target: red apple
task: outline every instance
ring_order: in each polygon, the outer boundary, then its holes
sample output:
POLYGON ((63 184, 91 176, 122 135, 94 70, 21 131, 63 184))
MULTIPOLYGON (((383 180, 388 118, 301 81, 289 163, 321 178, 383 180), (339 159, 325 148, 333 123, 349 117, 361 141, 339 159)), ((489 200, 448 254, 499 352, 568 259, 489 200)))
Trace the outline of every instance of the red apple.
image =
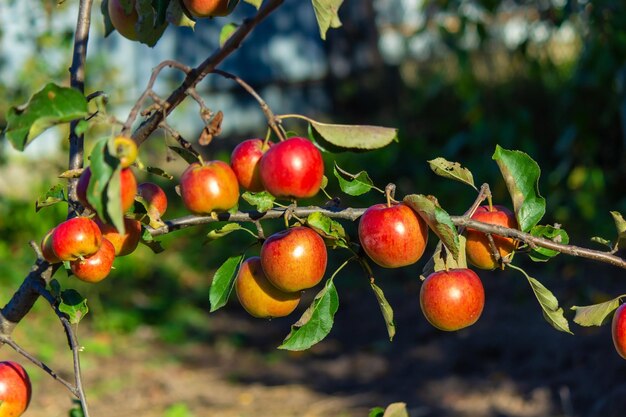
POLYGON ((97 252, 102 243, 102 234, 96 223, 90 219, 85 217, 77 217, 68 220, 60 224, 55 228, 51 238, 52 240, 52 248, 58 259, 62 261, 70 261, 91 255, 97 252))
POLYGON ((136 31, 136 27, 139 17, 135 7, 135 0, 129 0, 132 5, 132 9, 130 13, 127 13, 119 0, 108 0, 108 11, 111 22, 113 26, 121 35, 130 40, 137 40, 138 36, 136 31))
POLYGON ((273 143, 268 142, 265 146, 262 139, 249 139, 238 144, 234 149, 231 155, 231 160, 230 164, 237 177, 240 186, 248 191, 255 192, 263 191, 264 189, 260 174, 260 166, 259 162, 262 156, 273 143))
POLYGON ((52 264, 57 263, 62 261, 56 256, 53 250, 52 243, 52 235, 54 231, 54 228, 47 232, 47 233, 42 240, 40 247, 41 247, 42 254, 45 260, 52 264))
POLYGON ((187 10, 196 18, 201 18, 223 16, 230 14, 238 2, 234 0, 182 0, 187 10))
POLYGON ((259 318, 266 318, 283 317, 289 315, 297 306, 301 297, 301 292, 284 292, 276 288, 269 282, 264 273, 261 265, 261 261, 259 257, 252 257, 243 262, 238 272, 235 286, 238 299, 246 311, 253 316, 259 318))
POLYGON ((25 411, 29 404, 31 396, 31 385, 29 377, 27 373, 23 367, 17 363, 10 361, 2 361, 0 364, 0 416, 5 417, 20 417, 25 411))
POLYGON ((369 207, 361 217, 358 228, 358 233, 361 244, 368 256, 379 265, 386 268, 395 268, 410 265, 418 261, 424 252, 428 238, 428 228, 424 220, 409 207, 401 203, 394 205, 379 204, 369 207))
POLYGON ((613 317, 612 324, 612 336, 615 348, 617 352, 622 358, 626 359, 626 304, 622 304, 615 312, 613 317))
POLYGON ((285 292, 294 292, 313 287, 320 282, 324 275, 327 263, 327 251, 324 241, 316 232, 309 228, 300 226, 291 228, 274 234, 263 243, 260 254, 262 267, 268 280, 278 289, 285 292))
MULTIPOLYGON (((122 209, 123 213, 127 211, 134 205, 134 199, 137 192, 137 185, 135 176, 130 168, 123 168, 120 173, 120 194, 122 209)), ((91 177, 91 172, 90 167, 86 167, 80 177, 77 186, 77 195, 78 199, 84 207, 93 210, 93 208, 87 200, 87 191, 91 177)))
POLYGON ((138 195, 143 198, 147 205, 148 214, 154 217, 160 217, 163 216, 167 209, 168 202, 167 197, 163 189, 156 184, 149 182, 139 184, 137 189, 138 195), (158 213, 158 216, 154 215, 158 213))
MULTIPOLYGON (((468 228, 467 233, 466 253, 468 261, 473 265, 480 269, 493 270, 499 265, 493 254, 488 238, 484 233, 468 228)), ((487 205, 478 207, 471 219, 481 222, 503 226, 510 228, 517 228, 518 226, 514 213, 504 206, 494 205, 491 209, 487 205)), ((516 243, 513 239, 492 235, 495 244, 501 257, 504 258, 516 249, 516 243)))
POLYGON ((180 190, 184 205, 192 212, 198 214, 208 214, 213 211, 228 210, 232 208, 237 204, 239 196, 239 188, 236 176, 228 164, 221 161, 211 161, 202 165, 198 163, 191 164, 183 173, 180 180, 180 190))
POLYGON ((141 237, 142 229, 141 222, 131 219, 125 218, 124 221, 125 232, 123 235, 119 233, 115 226, 103 222, 99 219, 96 219, 96 223, 101 231, 104 238, 114 245, 116 256, 125 256, 133 252, 137 247, 141 237))
POLYGON ((321 153, 310 141, 300 137, 294 137, 271 146, 260 159, 260 175, 264 188, 275 197, 284 198, 308 198, 317 194, 321 186, 324 173, 324 165, 321 153))
POLYGON ((74 260, 70 262, 70 266, 73 273, 77 278, 83 281, 93 283, 99 282, 108 276, 112 267, 113 262, 115 258, 115 249, 112 243, 103 238, 101 248, 94 254, 83 259, 74 260))
POLYGON ((452 269, 448 271, 441 271, 430 274, 423 283, 420 292, 420 303, 422 311, 427 320, 436 328, 446 331, 455 331, 469 326, 475 323, 481 315, 484 306, 485 296, 483 286, 479 277, 471 269, 452 269))

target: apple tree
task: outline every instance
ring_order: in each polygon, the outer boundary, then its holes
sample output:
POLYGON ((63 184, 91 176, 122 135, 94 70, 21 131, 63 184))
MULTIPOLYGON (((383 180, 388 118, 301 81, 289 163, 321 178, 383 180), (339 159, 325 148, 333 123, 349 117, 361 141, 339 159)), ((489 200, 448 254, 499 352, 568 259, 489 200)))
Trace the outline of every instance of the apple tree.
MULTIPOLYGON (((216 269, 208 295, 212 314, 227 304, 233 292, 246 312, 261 319, 289 316, 300 303, 304 290, 316 294, 282 341, 276 341, 279 349, 305 351, 329 335, 341 299, 334 282, 348 263, 359 264, 375 298, 390 341, 396 333, 393 310, 376 278, 378 268, 403 268, 424 259, 419 303, 426 319, 439 330, 456 331, 479 321, 486 298, 479 270, 514 270, 528 281, 528 297, 535 297, 546 321, 557 331, 573 333, 569 315, 549 289, 519 266, 519 257, 545 263, 561 253, 625 269, 626 261, 619 253, 626 243, 626 221, 618 211, 609 213, 617 229, 613 239, 594 238, 607 247, 602 250, 572 245, 564 226, 543 223, 547 202, 539 190, 540 167, 527 152, 496 146, 491 156, 510 195, 510 201, 493 201, 489 184, 475 184, 473 174, 460 163, 440 157, 424 162, 441 181, 452 180, 477 191, 475 199, 467 202, 465 212, 455 216, 440 205, 436 196, 413 193, 399 197, 394 184, 379 184, 364 171, 348 172, 335 161, 333 155, 344 152, 375 152, 398 141, 398 130, 392 127, 326 123, 302 114, 276 114, 258 92, 239 75, 219 69, 224 60, 238 49, 263 21, 283 4, 283 0, 243 0, 257 8, 255 13, 236 25, 224 18, 218 48, 195 67, 170 59, 155 67, 124 121, 106 114, 106 85, 86 85, 86 56, 92 19, 101 12, 109 35, 113 30, 131 41, 155 46, 168 25, 193 26, 198 19, 228 16, 239 4, 239 0, 103 0, 98 12, 92 0, 80 0, 75 29, 69 86, 52 79, 25 103, 11 103, 2 137, 20 152, 50 127, 69 124, 69 165, 44 196, 32 196, 38 209, 55 204, 67 204, 67 219, 30 241, 37 258, 18 289, 0 312, 0 344, 9 346, 63 384, 79 400, 82 415, 89 416, 86 390, 81 381, 80 345, 74 328, 88 312, 86 300, 74 288, 63 286, 54 277, 62 268, 75 279, 95 284, 116 272, 112 270, 116 257, 131 256, 140 242, 158 253, 164 250, 158 238, 191 227, 209 226, 208 239, 215 240, 234 232, 250 234, 250 245, 235 249, 216 269), (267 122, 256 138, 241 141, 233 150, 229 162, 207 159, 224 115, 213 110, 195 88, 208 76, 225 78, 256 100, 267 122), (74 381, 65 381, 40 360, 24 350, 11 334, 41 296, 64 326, 74 363, 74 381), (137 183, 135 172, 144 171, 151 175, 170 177, 163 167, 146 166, 141 160, 141 147, 159 129, 173 141, 167 148, 189 164, 174 186, 189 215, 169 218, 167 197, 162 188, 151 182, 137 183), (204 128, 198 140, 186 140, 167 117, 187 98, 197 104, 204 128), (153 87, 166 67, 181 72, 183 79, 167 96, 158 95, 153 87), (368 207, 347 207, 341 202, 344 195, 355 201, 370 192, 380 201, 368 207), (90 127, 97 124, 107 126, 112 134, 102 137, 86 137, 90 127), (281 225, 281 231, 266 235, 268 221, 281 225), (328 183, 337 183, 342 195, 329 195, 328 183), (351 236, 344 225, 358 221, 358 232, 351 236), (339 268, 328 271, 329 255, 339 260, 339 268), (84 155, 85 140, 94 142, 90 155, 84 155), (252 247, 260 251, 259 257, 247 254, 252 247)), ((574 322, 581 326, 601 326, 611 320, 616 351, 626 359, 626 311, 621 301, 626 295, 617 295, 612 300, 597 304, 571 307, 574 322)), ((26 408, 31 397, 29 379, 19 365, 0 362, 0 380, 16 388, 0 395, 0 414, 20 415, 26 408)), ((321 37, 342 25, 338 13, 343 0, 312 0, 311 13, 315 13, 321 37)), ((390 406, 403 415, 402 405, 390 406)), ((382 415, 385 410, 372 410, 373 415, 382 415)))

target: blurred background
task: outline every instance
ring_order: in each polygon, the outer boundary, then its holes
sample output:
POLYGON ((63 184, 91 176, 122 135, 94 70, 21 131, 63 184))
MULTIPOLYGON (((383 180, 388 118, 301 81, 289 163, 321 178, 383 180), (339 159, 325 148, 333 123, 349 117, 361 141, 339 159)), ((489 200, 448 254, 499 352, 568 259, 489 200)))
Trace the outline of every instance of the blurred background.
MULTIPOLYGON (((95 415, 188 417, 195 416, 364 416, 370 407, 405 401, 412 416, 542 417, 623 416, 626 394, 625 363, 613 350, 608 327, 588 329, 572 325, 575 337, 556 332, 545 321, 524 278, 510 271, 482 272, 488 303, 479 324, 451 335, 432 329, 419 310, 419 275, 426 260, 402 270, 374 270, 394 309, 398 334, 390 343, 365 275, 355 266, 338 275, 340 308, 330 337, 309 351, 296 354, 275 350, 315 293, 309 290, 297 312, 285 319, 262 321, 249 318, 233 298, 226 308, 209 316, 208 290, 213 272, 229 256, 239 254, 251 239, 235 234, 205 245, 206 227, 178 232, 162 239, 166 251, 156 256, 143 246, 132 256, 116 260, 114 273, 98 286, 88 286, 57 273, 62 286, 76 288, 87 297, 91 312, 80 328, 88 395, 95 415)), ((343 28, 329 31, 327 42, 321 41, 310 2, 288 0, 221 67, 249 81, 276 113, 300 113, 321 121, 399 127, 399 142, 373 153, 326 155, 327 173, 334 160, 350 173, 366 169, 378 186, 396 182, 399 194, 434 194, 450 213, 461 214, 473 201, 476 193, 468 187, 434 176, 425 161, 441 156, 472 169, 477 184, 490 183, 496 203, 511 205, 497 167, 491 159, 496 144, 529 153, 541 166, 540 192, 548 199, 545 223, 561 223, 575 244, 601 249, 590 237, 615 238, 610 209, 626 214, 626 3, 617 1, 407 0, 346 1, 340 10, 343 28)), ((15 152, 5 140, 0 143, 0 304, 6 304, 35 259, 27 241, 37 239, 66 216, 63 204, 35 212, 34 201, 56 182, 67 164, 67 129, 54 129, 35 141, 24 154, 15 152)), ((0 129, 5 128, 8 107, 23 103, 49 81, 67 85, 77 1, 2 0, 0 12, 0 129)), ((254 7, 241 3, 231 17, 198 21, 195 29, 170 27, 154 49, 131 42, 114 33, 105 39, 99 4, 96 0, 87 63, 87 93, 103 89, 108 95, 107 113, 123 120, 146 85, 152 68, 167 58, 196 66, 217 47, 221 25, 253 15, 254 7)), ((553 291, 565 308, 603 301, 626 292, 621 270, 561 256, 548 264, 532 264, 521 256, 515 260, 553 291)), ((233 147, 241 140, 266 135, 263 115, 255 101, 234 83, 211 75, 197 87, 210 109, 224 111, 223 133, 203 151, 211 158, 227 160, 233 147)), ((71 358, 59 324, 41 301, 16 331, 16 341, 69 376, 71 358)), ((29 416, 65 416, 72 402, 64 388, 40 371, 27 365, 35 385, 29 416)), ((178 177, 186 164, 165 151, 168 140, 160 132, 141 149, 141 159, 178 177)), ((196 103, 187 99, 168 120, 185 138, 195 143, 203 126, 196 103)), ((172 181, 135 171, 140 181, 159 182, 171 199, 166 219, 185 214, 172 181)), ((181 80, 180 73, 165 71, 154 89, 165 97, 181 80)), ((382 199, 373 193, 356 198, 341 197, 344 206, 365 207, 382 199)), ((87 132, 87 149, 95 139, 116 131, 101 123, 87 132)), ((288 121, 286 129, 306 135, 306 125, 288 121)), ((335 250, 328 271, 348 256, 335 250)), ((330 174, 329 193, 341 194, 330 174)), ((0 357, 18 359, 6 346, 0 357)), ((266 226, 268 231, 280 229, 280 222, 266 226)), ((345 225, 354 238, 355 225, 345 225)), ((322 196, 310 203, 324 204, 322 196)))

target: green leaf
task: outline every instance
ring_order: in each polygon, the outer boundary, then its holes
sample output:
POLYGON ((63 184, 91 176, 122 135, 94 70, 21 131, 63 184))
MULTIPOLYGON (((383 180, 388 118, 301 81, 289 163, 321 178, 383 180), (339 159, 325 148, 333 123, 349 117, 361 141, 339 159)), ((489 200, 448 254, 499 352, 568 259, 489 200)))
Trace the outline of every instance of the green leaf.
POLYGON ((601 244, 608 247, 608 248, 613 249, 613 246, 611 241, 607 239, 605 239, 601 237, 596 236, 591 238, 591 241, 601 244))
POLYGON ((88 313, 89 309, 87 305, 87 300, 74 289, 69 289, 61 292, 61 301, 58 308, 63 313, 67 314, 68 317, 71 324, 78 324, 84 316, 88 313))
POLYGON ((190 164, 195 163, 199 163, 201 160, 197 152, 191 148, 184 148, 176 146, 168 146, 169 148, 183 158, 187 162, 190 164))
POLYGON ((575 311, 574 322, 581 326, 589 327, 590 326, 601 326, 607 323, 610 319, 611 314, 620 306, 620 300, 626 296, 626 295, 622 295, 611 300, 597 304, 585 306, 574 306, 570 308, 575 311))
POLYGON ((218 269, 215 273, 211 283, 209 298, 210 300, 210 312, 214 312, 224 306, 227 302, 233 288, 237 271, 243 259, 243 254, 241 255, 229 257, 218 269))
POLYGON ((237 29, 240 26, 234 23, 230 23, 225 25, 224 25, 221 30, 219 38, 219 43, 220 47, 223 47, 224 45, 231 36, 237 29))
POLYGON ((438 158, 428 161, 430 167, 434 173, 440 176, 464 183, 476 189, 474 182, 473 176, 470 170, 461 166, 458 162, 451 162, 439 156, 438 158))
POLYGON ((622 248, 626 247, 626 221, 620 213, 616 211, 612 211, 610 212, 613 217, 618 234, 616 241, 616 248, 622 248))
POLYGON ((339 9, 343 2, 343 0, 312 0, 316 18, 318 23, 321 38, 325 41, 327 31, 331 28, 337 28, 342 26, 338 14, 339 9))
POLYGON ((174 177, 162 169, 158 167, 155 167, 149 166, 145 168, 146 172, 165 178, 169 180, 173 180, 175 178, 174 177))
POLYGON ((440 207, 437 201, 434 197, 430 196, 418 195, 414 194, 405 196, 403 202, 414 210, 422 217, 451 253, 455 259, 459 259, 460 253, 460 244, 458 232, 449 215, 445 210, 440 207))
POLYGON ((90 158, 90 166, 91 176, 87 190, 87 199, 100 218, 106 222, 114 225, 120 233, 124 233, 125 229, 121 199, 121 166, 118 159, 113 156, 114 152, 113 138, 108 139, 100 139, 94 146, 90 158))
POLYGON ((139 18, 135 26, 137 34, 137 40, 142 43, 152 47, 156 44, 163 34, 167 26, 167 22, 165 20, 165 16, 158 12, 153 6, 153 0, 136 0, 135 5, 139 18))
POLYGON ((275 199, 269 192, 265 191, 253 193, 247 191, 242 194, 242 198, 251 205, 255 207, 257 211, 263 213, 273 208, 275 199))
POLYGON ((37 213, 42 207, 47 207, 66 200, 64 191, 66 187, 62 184, 57 184, 48 189, 46 193, 37 200, 35 206, 37 213))
POLYGON ((156 254, 163 252, 165 250, 162 246, 160 241, 154 240, 153 236, 150 233, 146 228, 143 228, 142 237, 141 235, 140 243, 141 243, 148 247, 156 254))
POLYGON ((11 107, 7 113, 7 125, 4 134, 16 150, 23 151, 28 144, 47 129, 58 124, 65 123, 88 116, 87 101, 83 95, 75 89, 62 87, 49 83, 41 90, 31 97, 28 103, 24 105, 11 107))
POLYGON ((334 316, 338 309, 339 304, 338 295, 335 287, 333 281, 329 279, 322 290, 316 295, 314 300, 301 317, 291 328, 290 332, 278 348, 287 350, 296 351, 306 350, 326 337, 332 328, 334 320, 334 316))
POLYGON ((510 151, 497 146, 492 158, 497 162, 511 196, 516 216, 520 229, 525 232, 528 231, 539 222, 545 213, 546 207, 545 199, 539 193, 538 184, 541 171, 538 164, 528 155, 520 151, 510 151))
POLYGON ((377 286, 374 282, 370 282, 371 288, 372 288, 377 299, 385 322, 390 342, 395 335, 396 331, 395 325, 393 317, 394 317, 393 309, 387 300, 381 288, 377 286))
MULTIPOLYGON (((549 225, 544 226, 542 225, 536 225, 530 230, 530 234, 536 237, 546 238, 555 242, 556 243, 560 243, 566 245, 569 243, 569 237, 566 231, 560 228, 549 225)), ((532 249, 529 255, 532 260, 536 262, 545 262, 559 254, 558 251, 540 247, 537 247, 532 249)))
POLYGON ((245 0, 243 1, 252 5, 258 9, 259 9, 263 1, 264 0, 245 0))
POLYGON ((181 1, 170 1, 167 8, 166 15, 166 20, 170 23, 177 26, 184 27, 188 27, 194 30, 196 22, 191 18, 185 14, 181 6, 181 1))
POLYGON ((61 293, 61 288, 60 284, 57 279, 52 279, 49 284, 50 289, 50 293, 56 298, 60 297, 61 293))
POLYGON ((104 32, 104 36, 107 37, 115 30, 114 26, 112 24, 108 11, 108 1, 110 0, 102 0, 100 9, 102 14, 105 31, 104 32))
POLYGON ((213 241, 221 238, 235 231, 240 231, 238 230, 244 231, 250 234, 256 238, 257 237, 253 232, 237 223, 228 223, 228 224, 210 231, 207 235, 208 241, 213 241))
POLYGON ((309 132, 312 138, 325 150, 331 152, 340 152, 348 150, 353 151, 367 151, 382 148, 397 139, 397 129, 393 128, 363 125, 345 125, 321 123, 307 118, 309 122, 309 132))
POLYGON ((465 249, 466 245, 466 237, 463 235, 459 235, 459 255, 457 260, 445 249, 441 241, 441 239, 437 244, 434 252, 432 256, 424 267, 421 276, 422 280, 426 279, 431 274, 437 271, 455 269, 466 269, 467 267, 466 253, 465 249))
POLYGON ((385 409, 381 407, 375 407, 371 409, 370 410, 368 416, 369 417, 383 417, 383 415, 385 411, 385 409))
POLYGON ((406 407, 406 403, 403 403, 399 402, 397 403, 393 403, 388 406, 384 413, 383 417, 409 417, 408 411, 407 411, 406 407))
POLYGON ((566 333, 573 334, 570 330, 568 321, 563 314, 563 309, 559 307, 558 301, 551 291, 550 291, 537 280, 531 277, 522 269, 511 264, 506 264, 511 268, 515 269, 521 272, 527 279, 543 311, 543 316, 555 329, 566 333))
POLYGON ((366 171, 360 171, 357 175, 351 174, 339 167, 335 161, 333 169, 333 173, 338 180, 341 190, 345 193, 352 196, 358 196, 369 192, 373 187, 373 182, 366 171))
POLYGON ((307 225, 312 228, 324 238, 335 240, 346 240, 346 235, 345 230, 341 224, 320 212, 315 212, 307 217, 306 222, 307 225))

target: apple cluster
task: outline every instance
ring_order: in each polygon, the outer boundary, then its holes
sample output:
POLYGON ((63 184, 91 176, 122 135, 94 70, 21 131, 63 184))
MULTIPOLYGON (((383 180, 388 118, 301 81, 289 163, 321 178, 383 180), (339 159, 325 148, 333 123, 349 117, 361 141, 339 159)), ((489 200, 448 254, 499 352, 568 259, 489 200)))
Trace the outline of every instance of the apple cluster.
MULTIPOLYGON (((130 40, 138 40, 137 25, 140 16, 137 11, 136 4, 136 0, 130 0, 131 8, 128 14, 119 0, 108 0, 107 9, 110 21, 113 26, 121 35, 130 40)), ((208 18, 229 15, 238 3, 238 1, 231 0, 172 0, 179 1, 182 8, 193 18, 208 18)))
MULTIPOLYGON (((82 281, 94 283, 103 280, 109 275, 116 257, 129 255, 137 248, 142 232, 142 225, 140 221, 130 217, 124 217, 124 232, 120 233, 115 226, 97 217, 82 215, 62 222, 48 232, 41 241, 41 250, 44 258, 50 263, 67 262, 74 276, 82 281)), ((137 157, 137 147, 131 139, 117 136, 114 141, 117 156, 120 161, 120 199, 123 213, 128 212, 134 205, 136 195, 145 202, 149 218, 160 218, 167 208, 167 198, 164 192, 158 185, 148 182, 138 185, 131 167, 137 157)), ((87 191, 92 178, 90 167, 86 167, 78 180, 77 195, 79 201, 86 210, 85 213, 94 211, 87 198, 87 191)))

